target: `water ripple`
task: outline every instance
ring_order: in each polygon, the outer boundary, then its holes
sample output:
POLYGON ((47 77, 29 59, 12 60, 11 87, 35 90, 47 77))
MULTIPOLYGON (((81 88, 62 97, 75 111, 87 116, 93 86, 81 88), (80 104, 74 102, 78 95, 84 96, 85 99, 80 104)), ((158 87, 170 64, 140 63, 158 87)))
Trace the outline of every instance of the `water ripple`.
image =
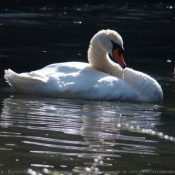
MULTIPOLYGON (((25 96, 15 95, 14 97, 6 98, 3 103, 3 107, 1 117, 1 127, 0 138, 4 138, 4 146, 0 148, 0 151, 9 151, 13 154, 16 149, 24 149, 28 152, 26 158, 27 163, 27 156, 34 156, 38 161, 38 155, 42 156, 45 160, 46 155, 50 156, 54 159, 61 155, 60 160, 64 162, 60 165, 60 168, 70 168, 69 161, 73 161, 77 162, 80 158, 85 163, 81 167, 73 166, 75 172, 82 171, 84 166, 90 166, 94 164, 93 161, 96 157, 101 156, 105 162, 97 164, 100 167, 106 167, 115 165, 114 159, 119 158, 123 155, 127 154, 136 155, 159 155, 159 151, 156 145, 159 141, 134 131, 132 133, 126 126, 130 126, 151 129, 155 130, 158 125, 161 125, 159 106, 150 104, 142 104, 123 102, 102 102, 78 100, 70 100, 58 99, 26 97, 25 96), (118 124, 124 125, 127 129, 118 128, 118 124), (65 158, 69 160, 66 164, 65 158), (13 142, 8 141, 13 138, 13 142), (113 163, 108 163, 109 159, 113 163)), ((41 160, 36 163, 35 161, 31 161, 30 166, 37 168, 55 168, 57 167, 56 163, 43 163, 41 160)))

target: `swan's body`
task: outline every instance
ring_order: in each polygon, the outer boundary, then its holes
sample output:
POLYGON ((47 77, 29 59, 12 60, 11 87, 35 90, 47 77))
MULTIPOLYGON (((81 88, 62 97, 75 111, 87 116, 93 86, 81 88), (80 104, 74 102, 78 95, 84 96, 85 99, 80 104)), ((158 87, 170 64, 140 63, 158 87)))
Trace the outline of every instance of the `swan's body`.
MULTIPOLYGON (((88 52, 88 59, 90 64, 86 63, 76 62, 72 62, 53 64, 47 66, 42 69, 38 70, 28 73, 24 73, 18 74, 9 69, 5 71, 5 78, 9 84, 13 86, 16 91, 20 93, 51 96, 62 98, 74 98, 87 99, 110 100, 125 100, 138 101, 157 102, 162 100, 163 96, 162 90, 160 86, 156 80, 145 74, 128 68, 122 69, 119 65, 115 63, 108 57, 107 53, 109 53, 115 57, 115 53, 112 52, 117 48, 111 49, 112 45, 111 40, 116 43, 117 47, 123 47, 123 43, 121 38, 119 34, 113 31, 109 30, 102 30, 95 35, 92 39, 88 52)), ((125 67, 125 62, 120 60, 122 67, 125 67)))

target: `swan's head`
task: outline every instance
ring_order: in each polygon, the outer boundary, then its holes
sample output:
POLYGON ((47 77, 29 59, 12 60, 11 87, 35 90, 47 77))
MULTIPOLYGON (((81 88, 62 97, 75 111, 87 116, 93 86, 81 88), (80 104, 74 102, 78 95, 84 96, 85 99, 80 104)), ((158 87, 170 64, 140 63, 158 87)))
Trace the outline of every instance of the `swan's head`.
POLYGON ((108 53, 119 63, 122 68, 125 68, 126 66, 126 64, 123 57, 124 50, 123 46, 123 42, 121 37, 116 31, 107 29, 109 30, 102 30, 100 31, 96 34, 94 36, 91 40, 91 44, 94 46, 96 46, 100 47, 100 49, 108 53))

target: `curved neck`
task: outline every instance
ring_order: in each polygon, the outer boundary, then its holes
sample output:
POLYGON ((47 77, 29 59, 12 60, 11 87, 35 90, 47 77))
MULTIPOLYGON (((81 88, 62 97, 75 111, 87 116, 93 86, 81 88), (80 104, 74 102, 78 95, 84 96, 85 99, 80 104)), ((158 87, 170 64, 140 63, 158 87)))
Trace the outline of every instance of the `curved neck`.
POLYGON ((90 44, 88 52, 88 60, 91 66, 96 69, 100 71, 104 72, 116 77, 122 78, 123 76, 123 69, 117 64, 110 59, 107 52, 103 51, 98 45, 94 45, 90 44))

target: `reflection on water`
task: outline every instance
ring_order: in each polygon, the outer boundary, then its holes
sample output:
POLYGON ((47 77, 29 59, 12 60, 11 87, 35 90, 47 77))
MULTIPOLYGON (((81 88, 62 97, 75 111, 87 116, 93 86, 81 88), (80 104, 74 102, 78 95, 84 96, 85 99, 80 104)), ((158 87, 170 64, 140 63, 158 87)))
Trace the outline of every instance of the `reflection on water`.
POLYGON ((158 105, 150 104, 119 102, 99 102, 93 101, 71 100, 44 98, 26 98, 25 96, 15 95, 14 97, 6 98, 3 103, 3 107, 1 117, 1 126, 0 139, 1 137, 0 154, 6 159, 1 159, 0 163, 4 171, 9 169, 20 170, 18 169, 26 170, 29 168, 40 170, 43 168, 54 169, 58 171, 73 171, 81 173, 85 170, 85 167, 90 167, 94 165, 94 159, 99 156, 103 159, 103 163, 96 164, 101 171, 129 171, 134 170, 139 171, 149 169, 154 170, 158 169, 167 170, 174 169, 172 164, 175 159, 173 158, 174 150, 173 145, 170 141, 165 141, 157 137, 129 130, 128 126, 150 129, 157 131, 157 127, 162 125, 160 116, 162 115, 158 105), (119 126, 120 124, 127 127, 124 130, 119 126), (170 160, 168 162, 164 161, 166 159, 170 160), (169 149, 165 149, 168 145, 169 149))

